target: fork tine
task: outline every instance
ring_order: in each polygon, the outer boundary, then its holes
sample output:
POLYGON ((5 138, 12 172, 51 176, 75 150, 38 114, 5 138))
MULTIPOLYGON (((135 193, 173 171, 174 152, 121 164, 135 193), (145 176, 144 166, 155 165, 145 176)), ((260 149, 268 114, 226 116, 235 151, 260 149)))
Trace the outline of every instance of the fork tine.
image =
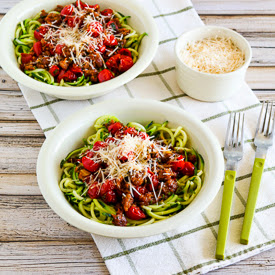
MULTIPOLYGON (((265 136, 269 136, 267 135, 271 134, 272 130, 272 127, 270 127, 271 125, 270 123, 272 119, 273 104, 273 102, 271 102, 271 105, 269 114, 268 127, 267 125, 265 136)), ((274 120, 273 121, 274 123, 274 120)))
POLYGON ((241 114, 239 112, 238 114, 238 120, 236 138, 236 146, 240 145, 239 144, 240 132, 241 131, 240 124, 240 118, 241 114))
POLYGON ((230 142, 231 125, 232 117, 232 113, 230 113, 230 115, 227 128, 226 135, 225 143, 225 147, 229 147, 230 146, 229 142, 230 142))
POLYGON ((264 134, 265 132, 265 128, 267 119, 267 115, 268 111, 269 102, 266 102, 265 113, 264 117, 263 124, 261 132, 264 134))
POLYGON ((241 141, 241 146, 243 146, 244 140, 244 121, 245 113, 241 114, 243 115, 242 118, 242 126, 241 141))
POLYGON ((263 113, 265 102, 265 100, 262 105, 262 106, 258 120, 256 130, 256 134, 259 130, 262 119, 263 113))

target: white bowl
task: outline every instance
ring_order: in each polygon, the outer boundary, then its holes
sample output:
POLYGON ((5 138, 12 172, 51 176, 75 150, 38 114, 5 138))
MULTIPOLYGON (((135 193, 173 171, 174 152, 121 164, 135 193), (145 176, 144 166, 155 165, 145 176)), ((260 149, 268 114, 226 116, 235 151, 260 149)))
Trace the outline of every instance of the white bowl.
POLYGON ((229 98, 240 89, 244 82, 246 71, 250 63, 252 55, 251 47, 246 39, 235 31, 226 28, 214 26, 204 26, 192 30, 181 35, 177 40, 175 45, 176 65, 176 76, 178 85, 185 93, 194 98, 199 100, 212 102, 217 101, 221 101, 229 98), (223 37, 228 37, 245 53, 245 63, 239 68, 233 72, 222 74, 213 74, 196 71, 185 64, 180 57, 180 51, 185 47, 188 42, 200 40, 209 37, 216 37, 214 36, 223 37))
POLYGON ((189 223, 192 220, 206 208, 214 198, 220 188, 223 177, 224 169, 224 160, 220 146, 216 138, 210 130, 200 120, 195 118, 194 115, 174 106, 156 101, 135 99, 120 99, 100 103, 88 107, 74 114, 69 118, 59 124, 44 143, 39 154, 37 165, 37 173, 38 183, 42 194, 49 205, 59 216, 72 225, 88 232, 111 237, 124 238, 141 237, 158 234, 164 232, 174 229, 185 223, 189 223), (203 156, 205 163, 205 179, 201 190, 191 204, 179 213, 165 220, 149 225, 134 227, 123 227, 101 224, 84 217, 75 210, 69 203, 60 189, 58 185, 61 176, 60 161, 71 151, 83 145, 81 140, 94 132, 93 125, 96 119, 105 114, 111 114, 116 116, 124 123, 134 121, 145 124, 153 120, 157 122, 169 121, 169 126, 175 127, 181 124, 187 132, 191 141, 192 146, 203 156))
POLYGON ((146 32, 148 35, 143 40, 139 49, 139 58, 132 68, 121 75, 109 81, 89 86, 79 87, 63 87, 53 86, 45 83, 39 82, 23 73, 19 67, 15 55, 13 41, 17 24, 24 19, 34 17, 37 13, 43 9, 48 10, 54 9, 58 4, 63 5, 75 2, 74 0, 41 0, 37 1, 29 0, 24 0, 19 3, 8 12, 1 21, 0 26, 1 49, 0 54, 0 64, 5 71, 14 79, 20 83, 32 89, 60 98, 72 100, 81 100, 96 97, 104 94, 130 81, 143 72, 152 60, 156 52, 158 45, 158 29, 154 20, 150 14, 135 0, 99 0, 95 1, 89 0, 84 1, 90 4, 99 4, 101 8, 112 8, 126 15, 130 15, 129 24, 140 33, 146 32))

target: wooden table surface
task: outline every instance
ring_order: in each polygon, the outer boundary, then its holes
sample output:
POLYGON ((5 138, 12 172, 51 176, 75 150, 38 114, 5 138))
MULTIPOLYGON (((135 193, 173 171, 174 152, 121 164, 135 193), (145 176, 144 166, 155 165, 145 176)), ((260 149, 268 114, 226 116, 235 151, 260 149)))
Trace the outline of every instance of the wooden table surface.
MULTIPOLYGON (((0 163, 0 269, 0 274, 19 273, 23 272, 28 273, 36 272, 45 274, 49 273, 84 274, 90 273, 103 274, 109 273, 90 235, 71 226, 58 217, 48 206, 41 195, 38 187, 35 172, 37 156, 40 148, 45 138, 43 132, 29 109, 16 83, 0 67, 0 150, 1 154, 0 163)), ((260 1, 256 0, 193 0, 194 6, 206 24, 228 27, 238 31, 247 38, 253 48, 253 59, 246 78, 249 85, 260 100, 275 99, 275 0, 260 1)), ((232 274, 239 274, 243 272, 250 274, 275 274, 275 248, 228 267, 214 271, 208 274, 222 274, 226 272, 232 274)), ((0 0, 0 19, 19 0, 0 0)))

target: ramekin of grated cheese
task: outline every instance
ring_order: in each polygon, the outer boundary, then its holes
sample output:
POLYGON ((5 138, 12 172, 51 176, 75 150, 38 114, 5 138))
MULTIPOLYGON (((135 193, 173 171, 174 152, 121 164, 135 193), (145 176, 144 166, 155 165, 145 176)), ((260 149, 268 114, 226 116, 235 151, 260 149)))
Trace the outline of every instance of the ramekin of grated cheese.
POLYGON ((225 100, 230 97, 239 90, 244 83, 245 75, 247 69, 250 63, 252 55, 251 47, 246 39, 235 31, 226 28, 214 26, 205 26, 191 30, 183 34, 178 38, 175 46, 176 64, 176 74, 177 82, 182 91, 194 98, 199 100, 212 102, 225 100))

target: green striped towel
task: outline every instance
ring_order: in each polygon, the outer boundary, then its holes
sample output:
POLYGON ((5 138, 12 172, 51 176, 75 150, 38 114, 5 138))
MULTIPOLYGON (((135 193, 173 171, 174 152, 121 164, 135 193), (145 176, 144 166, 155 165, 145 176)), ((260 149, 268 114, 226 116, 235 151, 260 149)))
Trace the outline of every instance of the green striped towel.
POLYGON ((138 78, 102 97, 84 101, 68 101, 49 97, 44 94, 38 93, 20 85, 22 91, 32 111, 46 135, 61 121, 74 112, 88 105, 116 97, 147 98, 158 100, 180 107, 197 116, 214 132, 223 147, 228 118, 228 114, 232 111, 242 111, 246 112, 245 152, 243 160, 239 163, 237 177, 228 242, 224 261, 215 260, 215 251, 223 187, 209 207, 205 211, 194 218, 192 223, 184 224, 176 230, 155 236, 137 239, 115 239, 92 235, 111 274, 191 274, 204 273, 236 262, 271 248, 275 246, 275 189, 274 185, 275 173, 275 159, 270 157, 275 154, 275 149, 270 150, 267 158, 257 205, 256 213, 251 234, 250 244, 246 246, 239 243, 241 229, 250 180, 254 156, 253 140, 256 123, 260 108, 259 102, 250 89, 245 83, 238 94, 229 100, 218 103, 205 103, 194 100, 183 94, 176 84, 175 73, 175 65, 173 49, 176 38, 183 32, 203 24, 188 0, 142 0, 141 2, 151 11, 159 27, 160 33, 160 43, 158 52, 152 63, 138 78))

